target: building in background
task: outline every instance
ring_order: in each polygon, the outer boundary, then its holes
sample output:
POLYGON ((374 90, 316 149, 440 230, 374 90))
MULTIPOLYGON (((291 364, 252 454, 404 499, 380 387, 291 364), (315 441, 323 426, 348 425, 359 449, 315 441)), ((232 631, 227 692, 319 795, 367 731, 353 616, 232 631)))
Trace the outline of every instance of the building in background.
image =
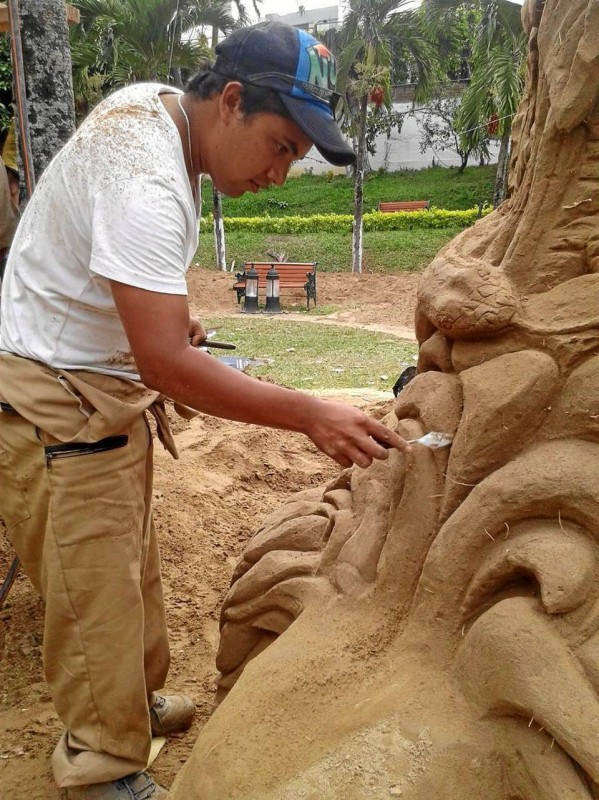
POLYGON ((313 9, 303 9, 300 2, 298 5, 298 11, 282 15, 274 13, 266 14, 266 20, 277 20, 307 31, 317 37, 321 36, 328 30, 337 28, 340 23, 339 4, 335 5, 313 9))

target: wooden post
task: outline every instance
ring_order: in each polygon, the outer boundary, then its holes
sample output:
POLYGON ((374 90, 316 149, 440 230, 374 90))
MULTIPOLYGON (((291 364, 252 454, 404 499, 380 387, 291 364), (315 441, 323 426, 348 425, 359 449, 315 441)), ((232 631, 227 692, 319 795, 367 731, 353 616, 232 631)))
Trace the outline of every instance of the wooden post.
POLYGON ((368 95, 365 93, 361 101, 360 111, 359 136, 354 188, 354 212, 352 246, 352 272, 361 273, 363 269, 363 186, 366 156, 366 123, 368 108, 368 95))
POLYGON ((217 189, 213 186, 213 210, 215 245, 217 268, 222 271, 226 271, 227 267, 224 225, 222 210, 222 201, 221 196, 217 189))

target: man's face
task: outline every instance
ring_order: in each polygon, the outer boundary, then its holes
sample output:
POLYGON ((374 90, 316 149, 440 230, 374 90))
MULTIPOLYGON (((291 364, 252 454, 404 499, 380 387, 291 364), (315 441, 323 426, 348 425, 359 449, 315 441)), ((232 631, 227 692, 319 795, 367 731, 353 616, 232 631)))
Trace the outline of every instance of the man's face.
POLYGON ((273 184, 283 185, 292 163, 304 157, 313 143, 292 120, 270 112, 258 113, 245 117, 239 109, 221 129, 219 138, 215 145, 215 156, 208 170, 217 189, 227 196, 238 197, 247 192, 256 192, 273 184))

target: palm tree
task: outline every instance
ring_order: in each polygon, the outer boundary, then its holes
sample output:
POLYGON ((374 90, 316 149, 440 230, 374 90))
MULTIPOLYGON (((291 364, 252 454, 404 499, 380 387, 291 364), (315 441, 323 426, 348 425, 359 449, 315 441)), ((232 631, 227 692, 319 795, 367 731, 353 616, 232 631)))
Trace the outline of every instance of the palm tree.
POLYGON ((466 3, 455 0, 424 0, 424 7, 431 30, 438 33, 451 27, 451 21, 457 10, 469 8, 478 16, 472 48, 470 84, 463 97, 455 123, 467 148, 476 149, 488 134, 500 140, 500 147, 494 193, 494 206, 499 205, 505 197, 512 121, 517 109, 524 86, 524 72, 527 44, 520 17, 520 6, 506 0, 478 0, 466 3))
MULTIPOLYGON (((219 0, 224 12, 224 17, 228 16, 227 8, 234 4, 237 15, 236 25, 240 27, 251 24, 251 20, 246 7, 241 0, 232 0, 232 3, 227 0, 219 0)), ((227 33, 232 27, 220 28, 215 24, 212 29, 212 48, 215 49, 219 39, 219 32, 227 33)), ((259 5, 263 0, 252 0, 252 5, 255 13, 259 18, 260 14, 259 5)))
POLYGON ((418 93, 425 93, 434 71, 434 53, 419 26, 417 12, 406 7, 410 0, 349 0, 348 9, 342 27, 331 44, 339 54, 339 67, 338 82, 339 90, 347 94, 351 120, 349 128, 357 143, 357 160, 355 170, 353 240, 352 247, 352 271, 362 273, 363 205, 363 184, 366 161, 366 139, 369 102, 383 103, 389 109, 391 105, 390 84, 392 56, 394 48, 402 47, 409 52, 415 62, 418 74, 418 93))
POLYGON ((204 35, 192 36, 193 31, 205 26, 227 31, 237 24, 224 0, 74 0, 81 13, 81 24, 72 32, 71 45, 74 73, 75 91, 81 105, 86 107, 114 88, 142 80, 181 83, 181 71, 194 72, 201 60, 212 53, 204 35))

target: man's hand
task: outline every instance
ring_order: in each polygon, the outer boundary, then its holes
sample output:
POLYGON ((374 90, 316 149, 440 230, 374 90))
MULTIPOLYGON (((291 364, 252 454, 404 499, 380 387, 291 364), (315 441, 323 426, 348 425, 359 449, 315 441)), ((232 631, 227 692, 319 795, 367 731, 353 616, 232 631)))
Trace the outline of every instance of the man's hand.
POLYGON ((374 459, 384 460, 389 457, 388 449, 393 448, 408 452, 412 449, 399 435, 354 407, 340 403, 317 400, 318 404, 305 432, 317 447, 345 468, 355 464, 363 468, 370 466, 374 459))
POLYGON ((189 323, 189 341, 192 346, 197 347, 207 340, 207 333, 204 327, 200 321, 194 318, 190 318, 189 323))

